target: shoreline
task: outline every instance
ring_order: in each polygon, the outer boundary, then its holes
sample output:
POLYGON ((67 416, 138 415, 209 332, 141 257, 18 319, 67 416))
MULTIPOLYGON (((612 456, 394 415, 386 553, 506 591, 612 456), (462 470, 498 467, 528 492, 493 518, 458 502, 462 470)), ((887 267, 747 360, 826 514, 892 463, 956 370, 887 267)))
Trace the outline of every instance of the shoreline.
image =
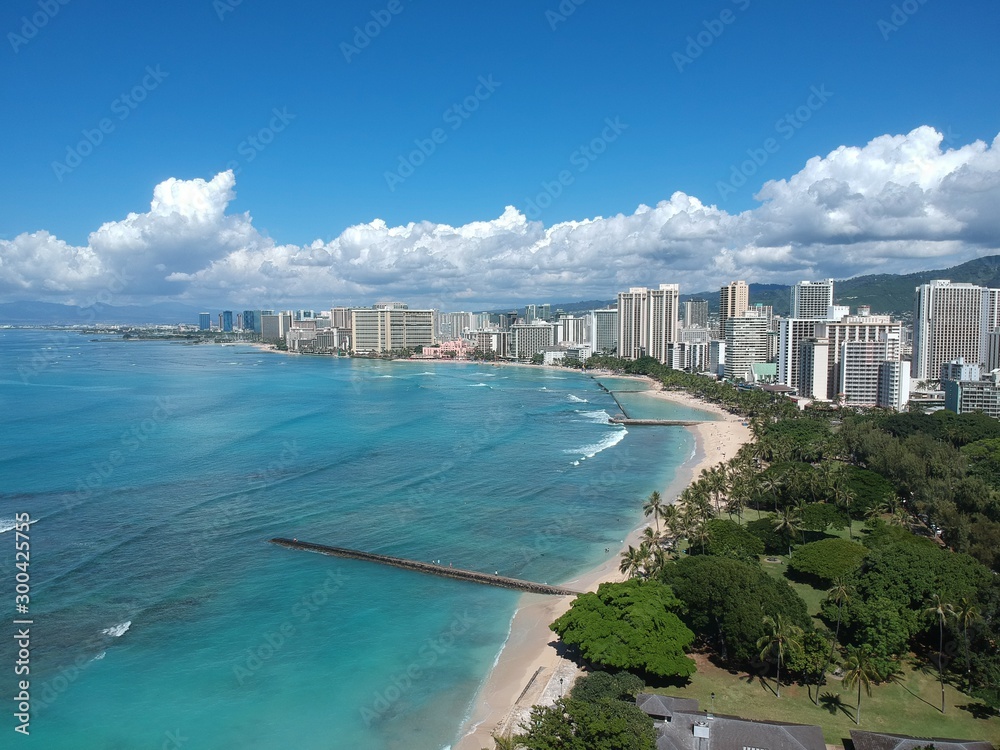
MULTIPOLYGON (((510 626, 509 634, 479 692, 453 746, 453 750, 480 750, 493 747, 492 735, 516 730, 521 722, 527 719, 532 705, 540 703, 550 705, 561 695, 569 691, 580 670, 575 663, 561 657, 557 638, 548 625, 569 608, 574 597, 545 597, 526 593, 520 598, 510 626)), ((640 380, 651 384, 649 396, 715 414, 718 420, 686 427, 695 437, 695 454, 684 460, 667 486, 661 490, 665 500, 672 503, 700 472, 730 458, 751 436, 749 428, 743 426, 741 418, 681 391, 665 391, 659 382, 644 376, 621 376, 603 372, 591 374, 602 379, 640 380)), ((624 581, 625 577, 618 569, 620 555, 629 545, 636 546, 643 531, 651 522, 645 519, 628 534, 619 553, 592 569, 571 580, 560 583, 584 591, 595 591, 600 583, 624 581)))

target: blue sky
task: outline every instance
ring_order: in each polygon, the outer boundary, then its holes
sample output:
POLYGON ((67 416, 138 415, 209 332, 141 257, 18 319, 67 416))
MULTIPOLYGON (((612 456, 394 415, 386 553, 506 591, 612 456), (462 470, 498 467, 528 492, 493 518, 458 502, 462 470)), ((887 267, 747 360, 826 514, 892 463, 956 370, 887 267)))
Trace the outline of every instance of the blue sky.
POLYGON ((801 3, 728 0, 682 4, 590 0, 494 3, 347 0, 338 3, 207 0, 153 3, 12 0, 0 14, 5 137, 0 150, 0 297, 79 301, 122 274, 121 301, 174 298, 195 302, 362 303, 403 295, 448 307, 546 296, 558 300, 611 295, 622 285, 676 281, 695 292, 737 275, 763 281, 945 266, 997 250, 990 216, 971 222, 948 190, 956 170, 977 173, 975 204, 993 199, 996 156, 990 146, 1000 131, 995 1, 801 3), (883 177, 842 164, 793 182, 810 161, 844 146, 862 149, 883 135, 906 139, 848 160, 855 165, 877 155, 883 177), (826 199, 823 217, 804 217, 797 198, 841 182, 838 195, 884 196, 877 207, 836 208, 826 199), (655 207, 678 192, 694 199, 637 221, 637 206, 655 207), (787 182, 764 216, 758 191, 770 180, 787 182), (154 188, 173 178, 172 199, 150 209, 154 188), (90 236, 106 222, 118 223, 99 238, 90 236), (904 173, 925 195, 914 199, 904 173), (948 149, 966 149, 961 158, 946 159, 948 149), (914 222, 900 229, 899 210, 914 222), (230 168, 233 180, 212 181, 230 168), (844 219, 850 230, 828 226, 844 219))

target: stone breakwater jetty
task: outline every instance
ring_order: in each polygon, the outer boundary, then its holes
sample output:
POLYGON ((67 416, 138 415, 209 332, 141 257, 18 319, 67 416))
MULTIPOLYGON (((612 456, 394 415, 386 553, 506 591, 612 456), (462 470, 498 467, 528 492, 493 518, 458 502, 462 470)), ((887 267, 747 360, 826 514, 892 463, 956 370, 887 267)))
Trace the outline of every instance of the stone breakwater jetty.
POLYGON ((283 538, 271 538, 270 543, 290 549, 317 553, 331 556, 377 563, 432 575, 539 594, 564 596, 577 595, 582 592, 555 586, 435 564, 355 550, 283 538))
POLYGON ((610 422, 614 424, 646 426, 693 426, 709 422, 711 420, 673 420, 651 419, 636 419, 621 417, 611 417, 610 422))

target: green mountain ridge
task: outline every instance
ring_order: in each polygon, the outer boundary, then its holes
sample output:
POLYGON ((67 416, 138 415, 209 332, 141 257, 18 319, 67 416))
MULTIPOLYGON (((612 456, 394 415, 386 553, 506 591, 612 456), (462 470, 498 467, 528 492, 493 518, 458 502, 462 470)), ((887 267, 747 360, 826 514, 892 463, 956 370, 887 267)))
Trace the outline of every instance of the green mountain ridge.
MULTIPOLYGON (((912 315, 915 287, 935 279, 947 279, 953 282, 978 284, 985 287, 1000 288, 1000 254, 975 259, 954 267, 903 274, 879 274, 860 276, 844 280, 834 280, 834 302, 839 305, 847 305, 854 309, 861 305, 869 305, 874 314, 912 315)), ((788 315, 790 307, 790 285, 763 285, 750 283, 750 303, 772 305, 776 314, 788 315)), ((682 300, 697 298, 708 298, 711 311, 718 311, 718 291, 681 295, 682 300)))

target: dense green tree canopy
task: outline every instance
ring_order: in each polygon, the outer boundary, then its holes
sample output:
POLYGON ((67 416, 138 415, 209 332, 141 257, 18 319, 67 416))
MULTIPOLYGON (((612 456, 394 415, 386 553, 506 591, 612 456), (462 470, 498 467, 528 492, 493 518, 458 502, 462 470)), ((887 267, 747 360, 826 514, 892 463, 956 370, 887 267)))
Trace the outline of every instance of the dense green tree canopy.
POLYGON ((969 474, 980 478, 993 487, 1000 487, 1000 439, 991 439, 974 442, 961 447, 961 454, 967 459, 969 474))
POLYGON ((685 622, 697 633, 714 646, 723 659, 735 663, 749 663, 757 657, 759 650, 756 644, 764 636, 763 617, 781 615, 791 624, 808 628, 809 620, 805 604, 788 584, 770 577, 759 565, 729 558, 706 556, 684 558, 664 567, 662 577, 674 590, 686 607, 685 622))
POLYGON ((794 551, 789 562, 789 570, 808 579, 819 587, 828 588, 835 579, 843 577, 858 570, 867 554, 865 547, 858 543, 838 538, 829 538, 806 544, 794 551))
POLYGON ((517 738, 521 745, 529 750, 655 750, 656 735, 652 720, 635 705, 618 700, 605 700, 594 703, 573 699, 561 698, 551 707, 534 706, 528 723, 521 726, 526 732, 517 738))
POLYGON ((895 494, 895 489, 892 483, 884 477, 877 473, 857 466, 845 466, 841 472, 843 486, 850 491, 852 497, 849 510, 851 517, 863 519, 872 508, 876 508, 895 494))
MULTIPOLYGON (((714 519, 707 522, 705 526, 708 536, 705 548, 705 554, 726 557, 730 557, 746 561, 757 562, 760 555, 764 554, 764 545, 762 541, 750 533, 736 522, 724 519, 714 519)), ((701 552, 700 546, 694 546, 691 552, 701 552)))
POLYGON ((770 555, 778 555, 787 553, 788 538, 785 534, 776 530, 774 521, 775 517, 772 513, 762 518, 747 522, 745 527, 748 533, 759 539, 764 546, 764 553, 770 555))
MULTIPOLYGON (((943 549, 932 541, 914 536, 905 530, 877 524, 865 541, 870 551, 861 568, 848 576, 847 581, 854 592, 843 608, 844 643, 868 649, 874 657, 884 660, 903 655, 914 645, 915 639, 931 632, 936 624, 925 616, 926 602, 938 595, 943 601, 955 602, 962 598, 977 599, 994 578, 985 567, 970 557, 943 549)), ((836 618, 837 608, 833 600, 824 605, 823 616, 832 623, 836 618)), ((885 661, 878 670, 885 675, 885 661)))
POLYGON ((594 703, 604 700, 624 700, 628 702, 634 702, 636 697, 644 688, 644 683, 640 678, 630 672, 620 672, 616 674, 600 671, 596 671, 583 676, 577 679, 570 694, 571 699, 594 703))
POLYGON ((942 410, 929 415, 914 413, 903 413, 883 416, 875 422, 882 429, 897 438, 906 438, 916 435, 925 435, 935 440, 946 441, 957 447, 983 440, 991 440, 1000 439, 1000 422, 980 413, 971 413, 960 415, 946 410, 942 410))
POLYGON ((780 420, 767 426, 760 438, 764 456, 773 461, 791 461, 813 462, 822 460, 824 457, 836 452, 836 442, 826 419, 797 418, 780 420))
POLYGON ((834 505, 824 502, 808 504, 801 511, 801 521, 805 530, 816 533, 822 533, 829 529, 841 530, 846 528, 848 520, 844 511, 834 505))
POLYGON ((657 581, 643 581, 634 579, 621 583, 605 583, 600 585, 597 592, 582 594, 573 602, 570 609, 550 626, 567 645, 578 648, 584 659, 611 668, 634 670, 662 677, 687 677, 695 672, 695 663, 684 654, 694 641, 694 635, 676 614, 682 606, 669 587, 657 581))

